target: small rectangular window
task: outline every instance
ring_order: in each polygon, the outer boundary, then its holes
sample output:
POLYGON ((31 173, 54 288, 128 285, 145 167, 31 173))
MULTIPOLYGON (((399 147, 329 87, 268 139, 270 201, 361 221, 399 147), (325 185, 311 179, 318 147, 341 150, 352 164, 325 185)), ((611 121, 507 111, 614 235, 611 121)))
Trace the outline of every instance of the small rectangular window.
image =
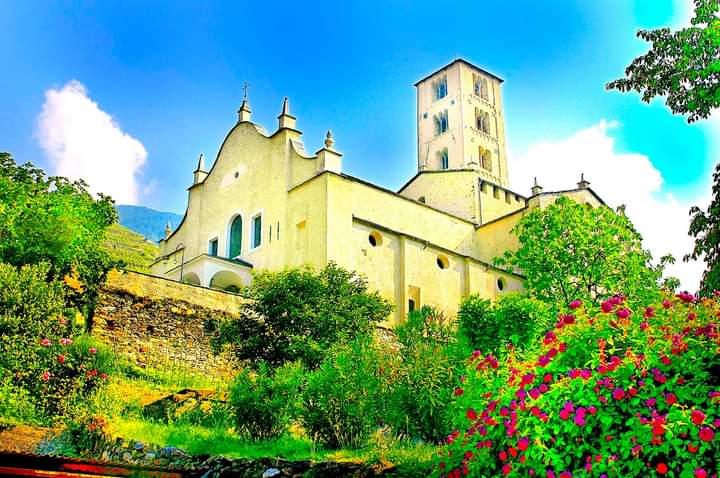
POLYGON ((279 222, 277 222, 276 229, 276 239, 279 240, 279 235, 280 229, 279 222))
POLYGON ((272 241, 272 225, 270 225, 269 228, 269 243, 273 242, 272 241))
POLYGON ((216 238, 209 241, 209 255, 212 256, 217 256, 218 254, 218 239, 216 238))
POLYGON ((258 215, 253 218, 253 248, 257 248, 261 245, 262 233, 262 216, 258 215))

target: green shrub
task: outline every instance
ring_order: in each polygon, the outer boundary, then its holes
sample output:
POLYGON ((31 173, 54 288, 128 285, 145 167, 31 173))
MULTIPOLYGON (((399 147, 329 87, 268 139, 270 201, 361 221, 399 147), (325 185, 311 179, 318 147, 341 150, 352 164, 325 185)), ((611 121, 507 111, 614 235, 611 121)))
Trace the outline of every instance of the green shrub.
POLYGON ((385 409, 385 395, 389 380, 387 374, 389 370, 386 362, 387 352, 370 337, 361 337, 348 344, 337 348, 333 354, 327 357, 318 370, 308 373, 306 389, 303 394, 301 421, 305 429, 313 439, 331 448, 358 448, 365 444, 370 436, 381 424, 385 409))
POLYGON ((36 421, 37 417, 37 413, 27 390, 14 384, 13 378, 5 371, 0 369, 0 419, 6 423, 31 423, 36 421))
POLYGON ((298 363, 288 363, 274 370, 270 369, 266 364, 261 364, 257 373, 246 369, 239 373, 230 389, 230 405, 235 417, 237 431, 243 436, 253 439, 265 439, 277 437, 283 434, 296 416, 299 399, 304 379, 303 370, 298 363))
POLYGON ((392 397, 388 420, 397 433, 433 442, 437 442, 446 436, 450 426, 453 391, 464 368, 464 362, 468 351, 466 346, 457 340, 457 333, 455 325, 439 311, 425 305, 420 309, 409 313, 407 319, 395 329, 401 347, 394 387, 391 389, 392 397))
POLYGON ((599 304, 576 301, 558 307, 563 313, 553 329, 537 340, 537 346, 524 356, 510 352, 501 364, 493 357, 472 353, 467 371, 467 379, 459 398, 461 426, 447 438, 447 447, 439 461, 436 475, 449 477, 526 476, 570 477, 574 476, 671 477, 709 477, 720 468, 720 355, 717 319, 720 315, 720 306, 716 300, 699 300, 690 294, 679 294, 654 304, 633 298, 613 297, 599 304))
POLYGON ((0 264, 0 367, 13 376, 13 385, 26 389, 37 408, 48 419, 68 412, 74 403, 81 402, 103 382, 112 360, 105 352, 99 357, 96 348, 78 333, 83 329, 76 322, 76 310, 65 307, 65 284, 48 278, 49 266, 42 264, 18 268, 5 264, 0 264))
POLYGON ((473 347, 485 353, 500 354, 509 345, 522 350, 534 342, 534 339, 548 329, 552 322, 552 313, 550 307, 537 299, 515 292, 510 292, 502 295, 494 304, 476 294, 467 297, 461 304, 458 314, 461 332, 465 335, 473 347))
POLYGON ((221 324, 219 336, 212 342, 217 350, 229 344, 239 359, 249 361, 250 365, 263 360, 272 366, 299 360, 308 368, 316 368, 323 360, 328 350, 337 345, 346 343, 358 335, 369 333, 378 322, 386 318, 392 310, 392 306, 377 293, 368 291, 367 282, 361 277, 330 263, 318 273, 309 269, 292 269, 279 272, 262 272, 256 275, 252 285, 245 291, 252 300, 248 305, 248 313, 237 319, 224 320, 221 324))

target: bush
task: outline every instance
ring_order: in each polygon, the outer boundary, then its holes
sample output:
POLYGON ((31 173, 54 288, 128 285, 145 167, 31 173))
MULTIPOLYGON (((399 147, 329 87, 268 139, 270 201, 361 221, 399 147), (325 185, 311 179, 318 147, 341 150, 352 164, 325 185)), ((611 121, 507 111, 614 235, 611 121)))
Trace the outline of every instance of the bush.
POLYGON ((327 357, 318 370, 308 373, 306 389, 303 394, 301 421, 305 429, 313 439, 331 448, 356 448, 364 445, 371 434, 378 428, 385 414, 385 389, 388 385, 389 378, 386 374, 390 370, 384 360, 390 355, 369 337, 364 336, 336 349, 333 354, 327 357))
POLYGON ((461 332, 466 336, 473 347, 485 353, 499 354, 503 352, 508 344, 522 350, 534 342, 535 338, 547 330, 551 323, 552 314, 549 306, 540 301, 516 292, 510 292, 502 295, 494 304, 476 294, 467 297, 461 304, 458 315, 461 332))
POLYGON ((650 476, 707 477, 720 468, 720 345, 717 323, 720 307, 716 300, 699 300, 688 294, 681 294, 651 306, 615 296, 599 304, 571 303, 552 331, 539 340, 538 349, 523 360, 511 352, 502 366, 493 356, 472 355, 466 384, 460 396, 465 427, 447 437, 448 444, 436 474, 449 477, 472 476, 546 476, 550 477, 595 476, 645 477, 650 476))
POLYGON ((273 366, 278 366, 286 362, 300 361, 308 368, 316 368, 323 360, 327 352, 335 345, 347 343, 356 336, 368 333, 374 328, 376 323, 386 318, 392 310, 392 306, 375 292, 368 292, 366 280, 331 263, 318 273, 308 269, 292 269, 280 272, 262 272, 256 275, 246 294, 252 299, 247 308, 249 313, 238 319, 225 320, 221 323, 220 332, 213 345, 218 350, 228 343, 239 359, 249 361, 250 365, 264 361, 273 366))
POLYGON ((82 327, 76 323, 76 310, 65 307, 65 284, 48 279, 49 266, 43 264, 18 268, 5 264, 0 264, 0 367, 13 377, 13 384, 26 390, 31 396, 38 411, 50 418, 67 413, 75 402, 80 402, 92 393, 104 380, 112 359, 105 354, 98 358, 97 348, 78 334, 82 327))
POLYGON ((401 346, 395 381, 388 420, 397 433, 428 441, 437 442, 446 436, 450 427, 453 391, 463 371, 467 349, 463 343, 458 343, 455 325, 439 311, 425 305, 420 309, 409 313, 407 319, 396 327, 396 333, 401 346))
POLYGON ((257 373, 245 369, 237 376, 230 389, 230 406, 235 416, 237 431, 243 436, 253 439, 265 439, 277 437, 283 434, 296 416, 299 399, 304 377, 302 367, 297 363, 289 363, 272 371, 266 364, 261 364, 257 373))

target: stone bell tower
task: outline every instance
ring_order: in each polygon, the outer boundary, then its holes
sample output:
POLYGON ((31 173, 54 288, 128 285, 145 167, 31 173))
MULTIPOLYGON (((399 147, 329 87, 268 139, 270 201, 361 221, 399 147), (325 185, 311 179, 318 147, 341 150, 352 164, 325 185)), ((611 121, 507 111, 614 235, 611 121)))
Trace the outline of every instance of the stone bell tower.
POLYGON ((500 88, 502 79, 462 59, 457 59, 416 83, 417 103, 418 171, 434 171, 466 169, 475 170, 484 179, 504 187, 508 187, 508 178, 504 120, 500 88))

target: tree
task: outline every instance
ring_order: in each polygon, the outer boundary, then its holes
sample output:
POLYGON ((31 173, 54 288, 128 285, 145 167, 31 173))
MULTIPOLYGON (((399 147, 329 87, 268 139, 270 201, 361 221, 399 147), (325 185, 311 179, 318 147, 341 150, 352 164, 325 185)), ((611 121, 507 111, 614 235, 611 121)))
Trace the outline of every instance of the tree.
POLYGON ((707 266, 702 279, 699 294, 708 296, 716 290, 720 290, 720 162, 716 167, 713 177, 714 181, 712 190, 713 198, 706 213, 696 206, 691 208, 689 212, 692 217, 688 234, 696 239, 692 253, 685 256, 684 261, 703 259, 707 266))
POLYGON ((547 208, 534 210, 522 218, 513 230, 521 245, 515 252, 507 251, 503 258, 496 259, 497 265, 508 265, 525 275, 527 288, 533 296, 547 303, 563 300, 567 303, 577 299, 591 299, 601 295, 633 292, 635 296, 654 289, 662 275, 662 266, 651 267, 651 253, 641 248, 641 237, 620 207, 617 212, 605 206, 594 208, 579 204, 566 197, 561 197, 547 208))
POLYGON ((642 101, 649 103, 655 96, 666 96, 666 103, 673 113, 686 115, 689 123, 709 116, 712 110, 720 106, 720 15, 720 2, 716 0, 694 0, 695 4, 694 17, 691 21, 692 26, 672 33, 669 28, 650 30, 638 30, 637 37, 652 43, 652 47, 646 54, 634 59, 625 71, 626 77, 608 83, 605 89, 616 89, 624 92, 632 90, 642 94, 642 101))
POLYGON ((18 166, 9 153, 0 153, 0 262, 18 266, 45 262, 50 263, 49 280, 67 278, 76 285, 76 290, 84 292, 72 295, 69 300, 84 309, 89 318, 99 289, 108 271, 116 264, 102 248, 106 230, 117 218, 111 198, 102 194, 97 200, 89 193, 86 183, 55 176, 48 177, 42 170, 29 163, 18 166))
POLYGON ((332 346, 347 343, 355 337, 371 332, 376 324, 387 317, 392 310, 392 306, 376 292, 368 291, 367 282, 355 273, 347 271, 332 262, 319 272, 308 269, 291 269, 280 272, 261 272, 255 276, 252 284, 247 290, 250 301, 242 317, 223 321, 220 327, 220 333, 214 342, 216 349, 228 344, 240 360, 250 360, 256 365, 258 361, 264 361, 275 367, 284 363, 299 360, 308 368, 314 368, 320 364, 332 346))

